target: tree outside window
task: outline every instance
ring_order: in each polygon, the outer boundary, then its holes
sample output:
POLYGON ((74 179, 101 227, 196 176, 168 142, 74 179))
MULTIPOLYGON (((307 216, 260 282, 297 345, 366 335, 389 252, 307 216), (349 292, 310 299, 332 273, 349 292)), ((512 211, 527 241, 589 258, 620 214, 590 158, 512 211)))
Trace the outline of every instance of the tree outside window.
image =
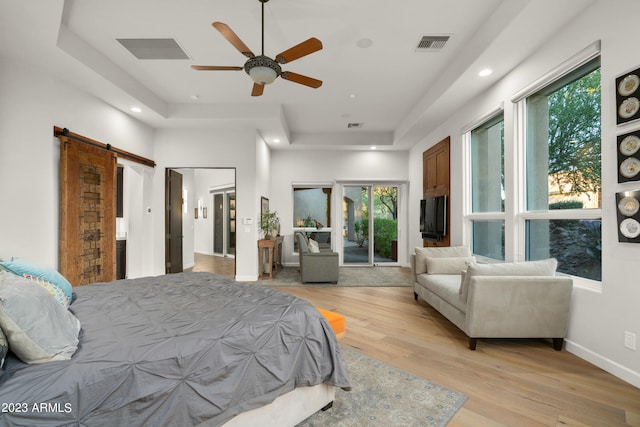
POLYGON ((592 218, 586 219, 579 211, 601 208, 601 98, 599 58, 527 99, 527 139, 526 143, 527 173, 527 212, 540 213, 540 219, 531 218, 526 221, 526 259, 558 258, 558 271, 595 280, 601 280, 601 220, 592 218))

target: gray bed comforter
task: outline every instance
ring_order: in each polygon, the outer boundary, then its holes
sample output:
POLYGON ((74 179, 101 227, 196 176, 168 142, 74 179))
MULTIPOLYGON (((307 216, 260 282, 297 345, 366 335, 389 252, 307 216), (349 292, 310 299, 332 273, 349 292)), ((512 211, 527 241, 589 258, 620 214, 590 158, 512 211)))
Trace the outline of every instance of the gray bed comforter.
POLYGON ((325 383, 348 389, 350 385, 341 361, 335 336, 325 318, 312 306, 299 298, 267 288, 241 283, 208 273, 182 273, 170 275, 95 284, 75 288, 76 299, 69 308, 81 322, 80 346, 70 361, 60 361, 28 366, 12 356, 8 358, 0 380, 0 403, 26 404, 26 412, 5 412, 0 414, 0 425, 50 426, 55 425, 89 426, 126 425, 181 426, 220 425, 239 413, 271 402, 278 396, 299 387, 325 383))

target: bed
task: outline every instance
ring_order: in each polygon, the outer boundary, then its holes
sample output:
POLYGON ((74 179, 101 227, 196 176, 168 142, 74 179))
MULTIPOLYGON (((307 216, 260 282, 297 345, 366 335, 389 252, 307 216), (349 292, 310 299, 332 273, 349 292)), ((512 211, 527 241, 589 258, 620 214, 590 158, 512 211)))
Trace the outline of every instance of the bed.
POLYGON ((93 284, 74 288, 74 299, 68 309, 80 322, 79 344, 71 359, 28 365, 9 353, 0 380, 0 425, 71 425, 94 426, 113 425, 196 426, 243 425, 294 425, 330 402, 336 387, 350 390, 349 380, 341 361, 337 341, 326 319, 312 306, 299 298, 269 288, 241 283, 210 273, 181 273, 169 275, 93 284))

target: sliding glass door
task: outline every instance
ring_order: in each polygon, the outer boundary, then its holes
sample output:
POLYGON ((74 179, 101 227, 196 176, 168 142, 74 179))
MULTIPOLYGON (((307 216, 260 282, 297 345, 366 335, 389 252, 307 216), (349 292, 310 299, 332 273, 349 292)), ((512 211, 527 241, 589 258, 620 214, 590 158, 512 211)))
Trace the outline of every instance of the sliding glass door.
POLYGON ((343 265, 376 265, 397 263, 398 211, 398 186, 368 185, 359 186, 345 185, 343 189, 343 265))

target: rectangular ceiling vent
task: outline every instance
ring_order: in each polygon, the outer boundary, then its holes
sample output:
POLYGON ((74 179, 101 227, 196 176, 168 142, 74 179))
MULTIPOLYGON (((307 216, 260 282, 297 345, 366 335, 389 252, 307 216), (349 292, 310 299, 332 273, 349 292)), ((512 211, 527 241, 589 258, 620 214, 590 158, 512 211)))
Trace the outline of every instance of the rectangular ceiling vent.
POLYGON ((418 52, 433 51, 438 51, 443 49, 450 37, 449 35, 423 35, 417 45, 415 50, 418 52))
POLYGON ((182 60, 190 58, 173 38, 164 38, 144 39, 140 38, 130 39, 118 38, 117 41, 139 60, 182 60))
POLYGON ((350 128, 361 128, 363 127, 363 123, 348 123, 347 127, 350 128))

